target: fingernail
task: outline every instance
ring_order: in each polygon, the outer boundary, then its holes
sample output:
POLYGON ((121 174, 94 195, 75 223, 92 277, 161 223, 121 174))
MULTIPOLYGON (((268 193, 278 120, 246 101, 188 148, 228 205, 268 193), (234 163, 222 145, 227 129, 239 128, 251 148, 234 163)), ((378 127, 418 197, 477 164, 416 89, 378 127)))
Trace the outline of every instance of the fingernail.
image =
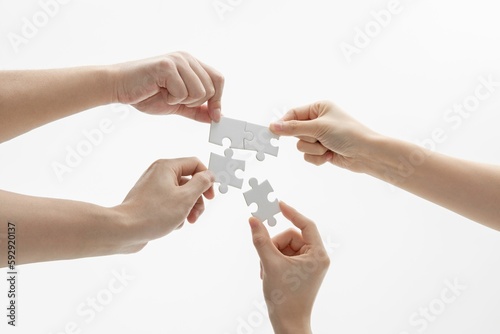
POLYGON ((326 160, 329 161, 333 159, 333 154, 330 150, 330 152, 328 152, 326 156, 326 160))
POLYGON ((282 121, 277 121, 272 123, 271 122, 271 126, 273 130, 277 131, 281 131, 283 130, 284 122, 282 121))

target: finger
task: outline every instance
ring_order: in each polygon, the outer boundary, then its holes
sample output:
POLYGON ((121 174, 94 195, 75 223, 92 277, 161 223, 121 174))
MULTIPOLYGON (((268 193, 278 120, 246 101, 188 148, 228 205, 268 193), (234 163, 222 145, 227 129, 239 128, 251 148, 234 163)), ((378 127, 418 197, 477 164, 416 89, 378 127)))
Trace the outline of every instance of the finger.
POLYGON ((301 250, 305 243, 301 234, 295 229, 289 229, 279 234, 272 238, 273 243, 279 251, 283 254, 287 256, 293 256, 299 254, 301 250))
POLYGON ((326 153, 322 155, 318 155, 304 154, 304 160, 317 166, 323 165, 325 163, 329 161, 332 161, 333 157, 333 153, 331 151, 327 151, 326 153))
POLYGON ((299 120, 312 120, 317 118, 318 116, 318 107, 317 103, 313 104, 303 106, 289 110, 281 119, 282 121, 299 120))
MULTIPOLYGON (((208 199, 212 199, 216 196, 215 195, 213 187, 210 187, 204 194, 203 192, 203 196, 208 199)), ((190 179, 191 178, 183 177, 182 177, 179 183, 180 186, 182 186, 187 183, 190 179)), ((203 200, 201 197, 199 200, 203 200)))
POLYGON ((178 105, 175 114, 200 122, 205 123, 211 123, 212 119, 209 113, 209 108, 205 105, 204 105, 197 107, 192 108, 185 105, 178 105))
POLYGON ((187 90, 188 96, 182 101, 180 103, 188 105, 197 101, 205 96, 206 92, 202 82, 198 76, 189 64, 187 60, 181 59, 177 65, 178 71, 183 80, 187 90))
POLYGON ((215 198, 215 192, 213 187, 213 183, 212 185, 208 190, 203 193, 203 195, 206 199, 211 200, 214 198, 215 198))
POLYGON ((205 210, 205 206, 204 204, 203 197, 200 196, 197 200, 187 217, 188 222, 192 224, 195 223, 205 210))
POLYGON ((269 264, 271 264, 272 260, 277 256, 281 256, 280 252, 276 248, 273 243, 265 226, 255 217, 250 217, 249 222, 251 228, 253 243, 264 267, 269 264))
POLYGON ((295 120, 283 121, 281 120, 270 124, 270 130, 275 134, 285 136, 306 136, 316 138, 317 123, 313 120, 295 120))
POLYGON ((192 176, 197 173, 202 172, 208 170, 206 166, 196 157, 188 157, 186 158, 179 158, 170 160, 173 165, 173 169, 179 178, 183 176, 192 176))
POLYGON ((301 140, 297 142, 297 149, 301 152, 306 153, 312 155, 322 155, 324 154, 329 150, 319 142, 313 143, 311 143, 304 141, 301 140))
POLYGON ((213 85, 215 89, 215 93, 213 95, 208 101, 208 109, 211 117, 214 122, 219 122, 221 117, 221 103, 225 81, 224 76, 219 72, 210 66, 200 62, 200 63, 204 68, 210 77, 212 81, 213 85))
POLYGON ((166 77, 166 83, 165 87, 168 92, 166 99, 167 104, 171 105, 175 105, 180 103, 188 97, 188 91, 185 85, 184 81, 178 71, 175 65, 171 65, 175 67, 167 72, 166 77))
POLYGON ((317 139, 313 137, 303 136, 298 136, 297 138, 300 140, 310 143, 314 143, 317 142, 317 139))
POLYGON ((196 74, 200 80, 204 88, 205 95, 200 98, 196 101, 188 105, 188 107, 195 107, 200 106, 205 103, 209 99, 213 97, 215 93, 215 88, 211 78, 207 72, 196 59, 194 59, 189 61, 189 65, 196 74))
POLYGON ((322 245, 322 240, 316 225, 315 223, 301 214, 296 210, 280 200, 280 207, 282 212, 285 217, 292 222, 295 226, 301 230, 304 241, 309 244, 314 245, 322 245))
POLYGON ((207 170, 208 171, 199 172, 193 175, 193 177, 186 184, 182 186, 183 190, 186 191, 186 195, 189 201, 196 203, 197 199, 203 194, 210 190, 215 180, 213 173, 207 170))

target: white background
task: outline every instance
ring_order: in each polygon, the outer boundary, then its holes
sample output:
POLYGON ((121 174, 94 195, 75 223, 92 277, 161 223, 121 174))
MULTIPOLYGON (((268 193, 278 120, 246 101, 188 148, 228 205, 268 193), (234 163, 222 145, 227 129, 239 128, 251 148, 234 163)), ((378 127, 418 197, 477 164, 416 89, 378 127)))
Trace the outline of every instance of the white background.
MULTIPOLYGON (((446 110, 473 94, 481 76, 499 79, 500 48, 497 2, 484 0, 401 0, 401 12, 348 63, 340 49, 341 42, 353 43, 357 27, 362 29, 373 19, 370 13, 387 7, 388 1, 294 1, 286 0, 222 1, 233 8, 221 16, 213 7, 213 0, 73 1, 60 7, 58 13, 16 53, 8 40, 8 33, 21 34, 22 17, 30 18, 42 9, 37 1, 0 1, 0 66, 5 69, 53 68, 122 62, 184 49, 219 70, 227 77, 222 111, 230 117, 266 125, 289 108, 323 99, 332 99, 357 118, 379 132, 410 141, 423 141, 438 127, 446 130, 447 138, 436 150, 447 154, 489 163, 500 163, 499 92, 486 99, 456 130, 443 120, 446 110)), ((261 164, 248 154, 245 178, 269 179, 279 197, 316 221, 331 252, 332 264, 315 305, 313 324, 315 333, 498 333, 500 329, 500 234, 375 179, 329 166, 317 167, 306 164, 295 148, 295 139, 281 138, 279 158, 268 157, 261 164), (446 280, 456 280, 468 288, 424 329, 409 322, 411 315, 439 299, 446 280)), ((137 254, 20 266, 19 328, 9 329, 2 311, 1 333, 63 333, 67 323, 75 322, 82 333, 270 333, 270 325, 255 305, 263 300, 257 255, 252 245, 247 219, 251 212, 237 188, 213 199, 199 222, 152 243, 137 254), (89 323, 75 309, 107 288, 113 270, 129 272, 135 278, 89 323)), ((156 159, 198 155, 207 165, 210 152, 223 153, 223 148, 207 143, 209 126, 176 117, 152 117, 133 111, 123 118, 107 105, 58 121, 0 145, 0 188, 19 193, 87 201, 105 206, 118 205, 145 169, 156 159), (106 117, 113 120, 114 131, 60 183, 50 165, 64 161, 67 145, 73 146, 85 139, 81 131, 93 129, 106 117)), ((280 214, 272 235, 291 226, 280 214)), ((5 278, 0 280, 0 305, 7 305, 5 278)))

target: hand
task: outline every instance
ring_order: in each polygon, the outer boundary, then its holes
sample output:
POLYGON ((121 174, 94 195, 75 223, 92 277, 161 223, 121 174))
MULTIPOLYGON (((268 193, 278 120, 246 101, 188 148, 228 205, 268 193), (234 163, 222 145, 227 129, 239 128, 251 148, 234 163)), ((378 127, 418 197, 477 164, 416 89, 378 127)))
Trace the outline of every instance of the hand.
POLYGON ((221 99, 223 91, 224 79, 222 75, 214 69, 185 52, 175 52, 164 56, 122 64, 115 65, 116 80, 115 89, 116 101, 125 104, 130 104, 139 110, 151 114, 178 114, 202 122, 220 121, 221 111, 221 99))
POLYGON ((127 237, 127 243, 130 248, 142 249, 150 240, 160 238, 181 227, 186 219, 191 223, 195 222, 204 210, 203 196, 208 199, 212 199, 214 195, 213 185, 214 177, 210 171, 196 158, 182 158, 171 160, 160 160, 152 164, 149 168, 141 177, 122 203, 114 209, 120 213, 126 223, 127 237))
POLYGON ((252 230, 253 242, 261 260, 261 277, 263 281, 264 294, 275 333, 310 333, 310 320, 314 301, 329 266, 330 262, 328 255, 324 247, 316 225, 287 204, 280 202, 280 207, 284 216, 300 229, 301 233, 294 229, 290 229, 278 235, 271 239, 265 226, 257 219, 252 217, 249 221, 252 230))
POLYGON ((298 150, 304 153, 304 159, 308 162, 319 165, 329 162, 340 167, 349 169, 356 172, 362 172, 366 169, 365 165, 370 153, 368 142, 378 135, 348 115, 332 102, 319 102, 310 105, 290 110, 279 122, 271 124, 270 130, 276 134, 284 136, 294 136, 300 139, 297 144, 298 150))

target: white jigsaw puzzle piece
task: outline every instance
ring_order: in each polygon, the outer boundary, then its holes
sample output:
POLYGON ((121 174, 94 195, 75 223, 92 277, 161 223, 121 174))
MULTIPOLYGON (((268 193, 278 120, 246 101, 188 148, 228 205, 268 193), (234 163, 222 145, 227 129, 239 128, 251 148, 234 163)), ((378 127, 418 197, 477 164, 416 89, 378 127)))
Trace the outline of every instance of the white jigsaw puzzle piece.
POLYGON ((262 221, 268 220, 268 226, 275 226, 277 222, 273 216, 281 212, 278 200, 271 202, 268 199, 268 195, 274 191, 270 184, 268 180, 265 181, 259 184, 256 178, 250 178, 249 183, 252 189, 248 191, 243 194, 246 202, 249 207, 252 203, 256 203, 258 207, 258 210, 251 214, 255 217, 262 221))
POLYGON ((223 144, 223 139, 228 138, 231 142, 230 148, 245 149, 244 140, 252 140, 252 134, 245 131, 247 123, 244 121, 237 120, 225 117, 221 117, 220 122, 212 122, 210 127, 209 142, 215 144, 222 146, 223 144))
POLYGON ((250 123, 247 123, 245 130, 253 134, 253 139, 244 139, 244 148, 247 150, 257 151, 256 159, 262 162, 265 158, 265 153, 275 156, 278 156, 279 147, 272 145, 271 142, 272 139, 279 139, 279 136, 272 133, 267 127, 250 123))
POLYGON ((228 148, 224 151, 225 156, 221 156, 211 152, 210 158, 209 165, 208 169, 214 173, 215 177, 215 182, 220 183, 219 190, 222 194, 226 194, 228 190, 228 186, 232 186, 236 188, 241 189, 243 184, 243 179, 237 178, 235 174, 236 170, 245 170, 245 161, 241 160, 232 159, 233 154, 232 150, 228 148))

